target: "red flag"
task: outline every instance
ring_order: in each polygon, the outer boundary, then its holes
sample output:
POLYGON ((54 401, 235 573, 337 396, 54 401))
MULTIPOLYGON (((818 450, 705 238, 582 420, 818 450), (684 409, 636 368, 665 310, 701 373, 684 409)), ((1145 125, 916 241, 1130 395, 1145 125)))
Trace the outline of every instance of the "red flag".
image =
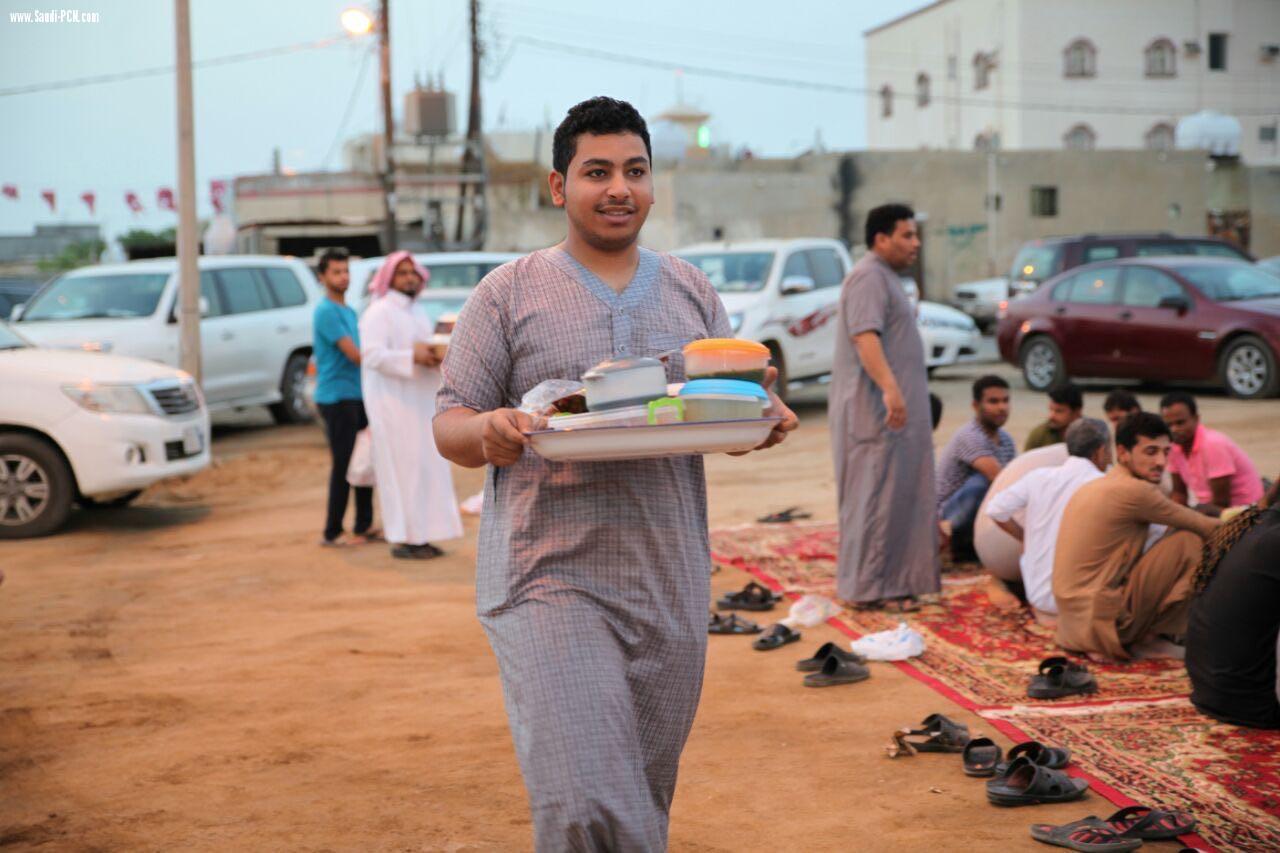
POLYGON ((137 195, 135 192, 130 191, 125 193, 125 200, 126 204, 133 213, 137 214, 141 212, 143 208, 137 195))
POLYGON ((4 184, 0 191, 3 195, 5 197, 15 200, 19 198, 18 186, 11 184, 4 184))
POLYGON ((96 198, 95 192, 87 191, 81 194, 80 198, 87 206, 91 216, 93 217, 96 198))
POLYGON ((227 187, 226 181, 222 180, 210 180, 210 192, 211 202, 215 212, 221 214, 223 211, 223 202, 227 187))
POLYGON ((51 212, 56 212, 56 193, 52 190, 46 189, 41 192, 41 196, 50 207, 51 212))
POLYGON ((157 204, 160 209, 175 211, 176 209, 173 190, 170 188, 160 188, 157 192, 157 204))

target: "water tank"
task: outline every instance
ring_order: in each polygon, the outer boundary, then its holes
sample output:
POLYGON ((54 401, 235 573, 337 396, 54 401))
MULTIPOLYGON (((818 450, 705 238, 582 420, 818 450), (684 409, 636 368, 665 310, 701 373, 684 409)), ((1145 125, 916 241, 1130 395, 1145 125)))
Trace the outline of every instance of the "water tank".
POLYGON ((1204 110, 1179 120, 1175 132, 1175 145, 1177 149, 1196 150, 1207 150, 1212 156, 1239 156, 1241 147, 1242 129, 1240 122, 1234 117, 1209 110, 1204 110))
POLYGON ((454 134, 455 124, 455 102, 453 93, 441 89, 427 88, 416 88, 405 94, 404 109, 404 132, 412 137, 429 136, 446 137, 454 134))

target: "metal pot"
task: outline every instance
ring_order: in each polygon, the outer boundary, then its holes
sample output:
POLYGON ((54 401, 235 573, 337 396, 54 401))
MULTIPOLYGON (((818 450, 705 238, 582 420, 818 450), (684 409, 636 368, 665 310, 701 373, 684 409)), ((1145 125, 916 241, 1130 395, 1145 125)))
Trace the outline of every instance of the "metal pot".
POLYGON ((582 376, 588 411, 596 411, 628 406, 644 404, 651 400, 666 396, 667 382, 665 366, 656 358, 626 358, 602 362, 582 376))

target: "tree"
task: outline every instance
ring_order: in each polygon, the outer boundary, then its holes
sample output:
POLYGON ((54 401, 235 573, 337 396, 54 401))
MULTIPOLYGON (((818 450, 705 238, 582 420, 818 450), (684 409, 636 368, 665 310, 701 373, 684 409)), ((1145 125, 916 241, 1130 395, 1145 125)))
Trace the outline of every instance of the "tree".
POLYGON ((95 263, 107 247, 103 240, 90 240, 88 241, 76 241, 66 246, 54 257, 40 259, 37 264, 38 269, 43 273, 53 273, 67 271, 95 263))

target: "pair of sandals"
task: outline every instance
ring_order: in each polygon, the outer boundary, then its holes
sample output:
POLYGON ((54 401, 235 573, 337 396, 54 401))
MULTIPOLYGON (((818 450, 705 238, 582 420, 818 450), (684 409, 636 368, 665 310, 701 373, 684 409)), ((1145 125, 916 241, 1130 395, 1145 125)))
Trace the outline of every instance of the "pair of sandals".
POLYGON ((871 674, 865 657, 851 651, 846 651, 834 642, 826 642, 811 657, 798 661, 795 666, 797 671, 806 673, 802 684, 807 687, 827 687, 860 682, 870 678, 871 674))
POLYGON ((1190 833, 1195 829, 1197 823, 1194 817, 1184 812, 1155 809, 1147 806, 1138 805, 1121 809, 1105 820, 1091 816, 1063 825, 1035 824, 1030 829, 1032 837, 1044 843, 1086 853, 1118 853, 1138 849, 1145 840, 1168 840, 1190 833))
POLYGON ((887 749, 890 758, 911 756, 921 752, 944 753, 961 753, 971 739, 968 727, 962 723, 958 723, 943 715, 935 713, 928 716, 921 721, 919 728, 903 728, 894 732, 892 742, 887 749))
POLYGON ((1070 763, 1071 755, 1069 749, 1046 746, 1037 741, 1027 741, 1011 747, 1006 757, 1001 749, 990 737, 979 737, 971 740, 964 747, 962 759, 965 774, 972 777, 989 777, 1005 775, 1010 765, 1019 758, 1025 756, 1035 764, 1054 770, 1065 768, 1070 763))
POLYGON ((708 633, 715 635, 746 635, 757 634, 762 631, 761 627, 754 621, 740 617, 736 614, 723 615, 712 612, 709 619, 708 633))
POLYGON ((1041 699, 1055 699, 1096 693, 1098 689, 1097 682, 1086 666, 1062 656, 1055 656, 1043 660, 1039 665, 1038 674, 1032 677, 1027 690, 1027 695, 1032 698, 1041 699))
POLYGON ((726 594, 716 601, 716 608, 724 611, 739 610, 753 612, 766 612, 772 610, 777 603, 782 600, 781 596, 776 594, 759 583, 751 581, 740 591, 726 594))

